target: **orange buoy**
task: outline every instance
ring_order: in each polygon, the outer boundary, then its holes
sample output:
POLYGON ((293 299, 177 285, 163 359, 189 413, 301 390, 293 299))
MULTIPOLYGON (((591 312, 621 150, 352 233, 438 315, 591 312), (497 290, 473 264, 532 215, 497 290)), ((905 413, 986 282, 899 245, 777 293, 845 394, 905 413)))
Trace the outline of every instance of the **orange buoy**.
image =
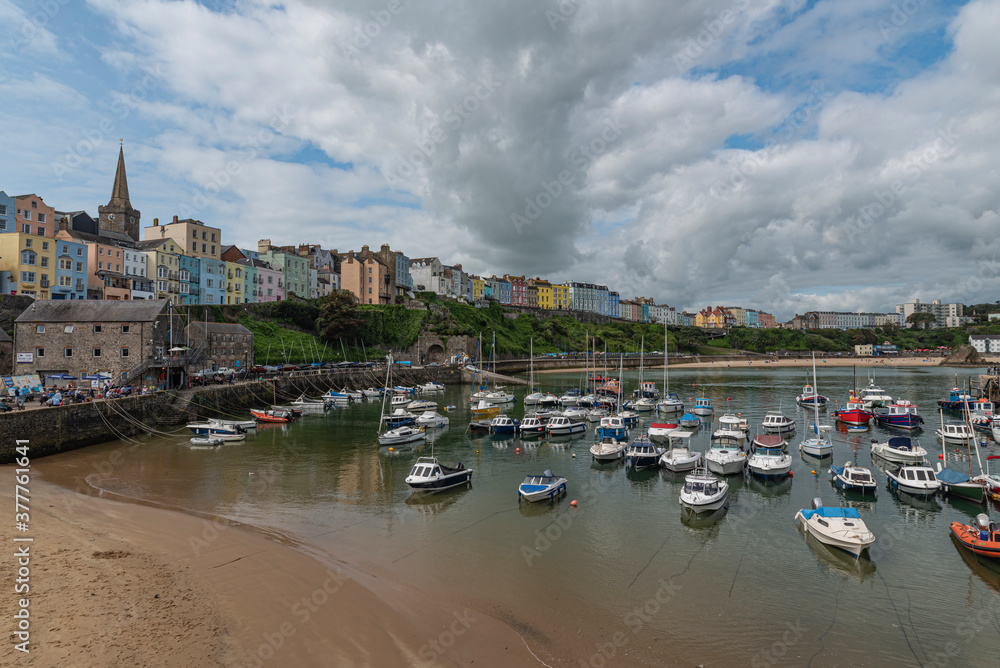
POLYGON ((520 447, 516 448, 516 452, 518 453, 520 452, 520 448, 518 448, 520 447))
POLYGON ((788 475, 789 477, 793 477, 794 473, 793 471, 789 471, 788 475))
POLYGON ((572 500, 570 505, 573 507, 577 507, 578 505, 578 501, 574 499, 575 500, 572 500))
POLYGON ((816 475, 816 470, 811 470, 811 473, 814 475, 816 475))
POLYGON ((938 458, 943 460, 944 459, 944 455, 942 454, 938 454, 938 458))
POLYGON ((394 452, 394 448, 393 447, 389 447, 389 452, 394 452))

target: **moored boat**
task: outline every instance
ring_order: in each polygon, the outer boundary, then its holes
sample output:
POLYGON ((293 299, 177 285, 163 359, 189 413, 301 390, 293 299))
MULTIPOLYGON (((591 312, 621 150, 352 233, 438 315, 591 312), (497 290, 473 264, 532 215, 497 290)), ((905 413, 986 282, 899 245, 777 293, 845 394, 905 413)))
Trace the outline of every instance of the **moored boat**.
POLYGON ((292 422, 295 418, 291 411, 277 410, 265 410, 251 409, 250 412, 257 422, 280 423, 287 423, 292 422))
POLYGON ((441 415, 435 411, 429 411, 422 414, 416 418, 415 423, 418 426, 426 428, 441 428, 449 425, 450 419, 446 416, 441 415))
POLYGON ((603 462, 610 461, 617 461, 623 458, 628 445, 626 440, 620 440, 610 436, 604 436, 601 441, 591 446, 590 451, 594 460, 603 462))
POLYGON ((838 421, 850 426, 867 426, 873 417, 873 413, 865 408, 864 404, 855 397, 851 395, 844 408, 833 412, 833 415, 838 421))
POLYGON ((767 447, 758 444, 756 439, 751 453, 747 459, 747 465, 752 475, 766 479, 781 479, 787 477, 791 468, 791 458, 783 448, 784 442, 781 446, 773 447, 767 447))
POLYGON ((745 451, 734 442, 722 440, 718 440, 713 438, 710 449, 704 454, 706 465, 709 471, 722 475, 732 475, 741 473, 745 470, 747 456, 745 451))
POLYGON ((823 506, 819 498, 815 498, 812 503, 812 508, 799 510, 795 517, 805 531, 825 545, 843 550, 857 557, 867 552, 875 541, 875 535, 866 527, 856 508, 830 507, 823 506))
POLYGON ((807 384, 803 388, 802 393, 796 397, 796 402, 801 406, 806 408, 821 407, 825 407, 828 402, 828 398, 822 395, 816 393, 812 385, 807 384))
POLYGON ((874 409, 874 419, 879 425, 909 430, 920 428, 924 421, 918 413, 917 405, 905 400, 897 400, 896 402, 874 409))
POLYGON ((686 475, 684 486, 679 495, 679 504, 696 512, 704 512, 717 510, 725 506, 728 498, 729 485, 726 481, 717 477, 705 469, 698 469, 686 475))
POLYGON ((692 413, 686 413, 678 420, 678 424, 683 428, 694 429, 699 427, 701 423, 700 419, 692 413))
POLYGON ((988 515, 983 513, 976 516, 974 525, 966 525, 960 522, 951 522, 950 531, 953 538, 958 541, 960 545, 978 555, 992 559, 1000 560, 1000 526, 990 520, 988 515))
POLYGON ((602 418, 596 432, 599 438, 611 437, 620 440, 625 440, 628 436, 628 431, 623 419, 619 416, 609 416, 602 418))
POLYGON ((836 466, 831 466, 830 471, 832 482, 839 488, 845 491, 859 492, 863 494, 877 494, 877 483, 870 469, 855 464, 847 461, 842 467, 836 466))
POLYGON ((777 434, 789 434, 795 431, 795 421, 789 418, 779 411, 771 411, 766 414, 762 424, 763 429, 767 432, 777 434))
POLYGON ((919 445, 914 445, 908 437, 892 437, 885 444, 873 439, 871 443, 871 454, 878 456, 887 461, 895 463, 921 463, 926 461, 927 451, 919 445))
POLYGON ((564 416, 557 416, 550 419, 546 426, 547 433, 554 436, 575 434, 585 432, 587 428, 585 422, 576 421, 564 416))
POLYGON ((205 436, 200 437, 196 436, 189 439, 189 441, 192 445, 205 446, 217 446, 221 445, 225 442, 222 438, 205 436))
POLYGON ((975 437, 965 422, 956 424, 944 424, 935 431, 939 438, 943 439, 945 443, 961 445, 967 445, 975 437))
POLYGON ((692 409, 693 413, 698 416, 708 416, 714 414, 714 409, 712 405, 711 400, 704 396, 703 397, 695 399, 694 406, 692 409))
POLYGON ((505 415, 494 417, 490 424, 490 431, 495 434, 513 434, 517 433, 520 425, 519 421, 511 419, 511 418, 505 415))
POLYGON ((543 435, 546 431, 546 422, 536 416, 527 416, 520 422, 520 433, 522 437, 532 435, 543 435))
POLYGON ((536 502, 546 500, 553 500, 566 493, 567 485, 566 477, 556 476, 551 470, 545 470, 542 475, 528 475, 518 488, 519 501, 524 500, 530 502, 536 502))
POLYGON ((950 495, 979 502, 983 502, 986 498, 986 487, 983 482, 974 480, 970 476, 946 467, 939 462, 936 477, 941 482, 943 491, 950 495))
POLYGON ((693 434, 686 431, 674 431, 668 437, 668 449, 660 456, 660 465, 667 469, 674 472, 689 471, 695 469, 700 463, 702 459, 702 453, 691 449, 690 440, 693 434))
POLYGON ((448 467, 439 463, 436 457, 419 457, 404 481, 414 490, 435 492, 449 489, 464 484, 471 483, 471 477, 474 469, 468 469, 459 461, 455 467, 448 467))
POLYGON ((933 469, 928 466, 908 464, 903 464, 897 468, 886 472, 889 487, 894 490, 904 492, 916 496, 931 496, 941 489, 942 484, 937 478, 933 469))
POLYGON ((658 467, 663 450, 651 441, 644 434, 634 439, 629 443, 625 454, 627 463, 637 470, 658 467))
POLYGON ((425 440, 425 431, 421 428, 407 425, 389 429, 378 437, 378 441, 380 445, 399 445, 413 443, 425 440))
POLYGON ((653 422, 648 427, 647 432, 650 439, 656 442, 665 442, 670 435, 679 429, 678 423, 669 423, 653 422))

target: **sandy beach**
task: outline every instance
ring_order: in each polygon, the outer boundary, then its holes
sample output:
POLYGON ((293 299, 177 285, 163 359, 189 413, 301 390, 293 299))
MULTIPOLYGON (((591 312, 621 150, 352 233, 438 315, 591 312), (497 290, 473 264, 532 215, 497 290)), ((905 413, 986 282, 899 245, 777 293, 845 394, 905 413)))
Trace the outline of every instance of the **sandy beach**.
MULTIPOLYGON (((455 665, 502 666, 538 664, 516 632, 487 615, 452 602, 430 599, 409 587, 368 576, 363 571, 323 555, 307 555, 279 536, 266 537, 225 523, 158 508, 83 495, 41 478, 32 466, 31 498, 30 547, 30 593, 13 595, 17 567, 10 558, 4 560, 2 615, 13 621, 20 595, 30 597, 30 654, 14 651, 14 632, 9 632, 2 665, 77 667, 194 666, 422 666, 455 665)), ((0 467, 4 505, 14 511, 14 467, 0 467)))

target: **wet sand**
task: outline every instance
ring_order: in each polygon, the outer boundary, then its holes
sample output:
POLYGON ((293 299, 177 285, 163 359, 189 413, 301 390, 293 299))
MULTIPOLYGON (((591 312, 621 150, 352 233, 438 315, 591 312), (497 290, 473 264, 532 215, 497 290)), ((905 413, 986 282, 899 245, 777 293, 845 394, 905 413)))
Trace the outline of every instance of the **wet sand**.
MULTIPOLYGON (((517 633, 496 619, 447 601, 430 599, 408 586, 370 577, 360 569, 323 555, 308 555, 283 540, 170 510, 84 495, 40 477, 37 464, 32 467, 30 531, 19 535, 32 537, 30 589, 31 653, 18 657, 17 665, 75 667, 162 666, 327 666, 538 665, 517 633)), ((7 567, 0 579, 5 592, 0 609, 4 617, 12 620, 18 604, 14 592, 15 567, 7 567)), ((14 511, 14 467, 0 467, 3 505, 14 511)))

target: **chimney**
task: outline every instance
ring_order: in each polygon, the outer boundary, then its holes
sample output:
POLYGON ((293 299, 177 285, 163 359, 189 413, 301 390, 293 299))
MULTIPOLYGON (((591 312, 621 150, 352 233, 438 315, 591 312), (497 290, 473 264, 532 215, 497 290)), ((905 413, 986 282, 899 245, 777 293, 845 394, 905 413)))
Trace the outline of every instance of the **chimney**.
POLYGON ((172 223, 178 223, 178 216, 174 214, 172 223))
POLYGON ((158 218, 154 218, 153 221, 153 225, 154 227, 158 226, 158 218))
POLYGON ((69 220, 68 216, 64 216, 60 218, 59 225, 59 231, 68 231, 69 227, 69 220))

